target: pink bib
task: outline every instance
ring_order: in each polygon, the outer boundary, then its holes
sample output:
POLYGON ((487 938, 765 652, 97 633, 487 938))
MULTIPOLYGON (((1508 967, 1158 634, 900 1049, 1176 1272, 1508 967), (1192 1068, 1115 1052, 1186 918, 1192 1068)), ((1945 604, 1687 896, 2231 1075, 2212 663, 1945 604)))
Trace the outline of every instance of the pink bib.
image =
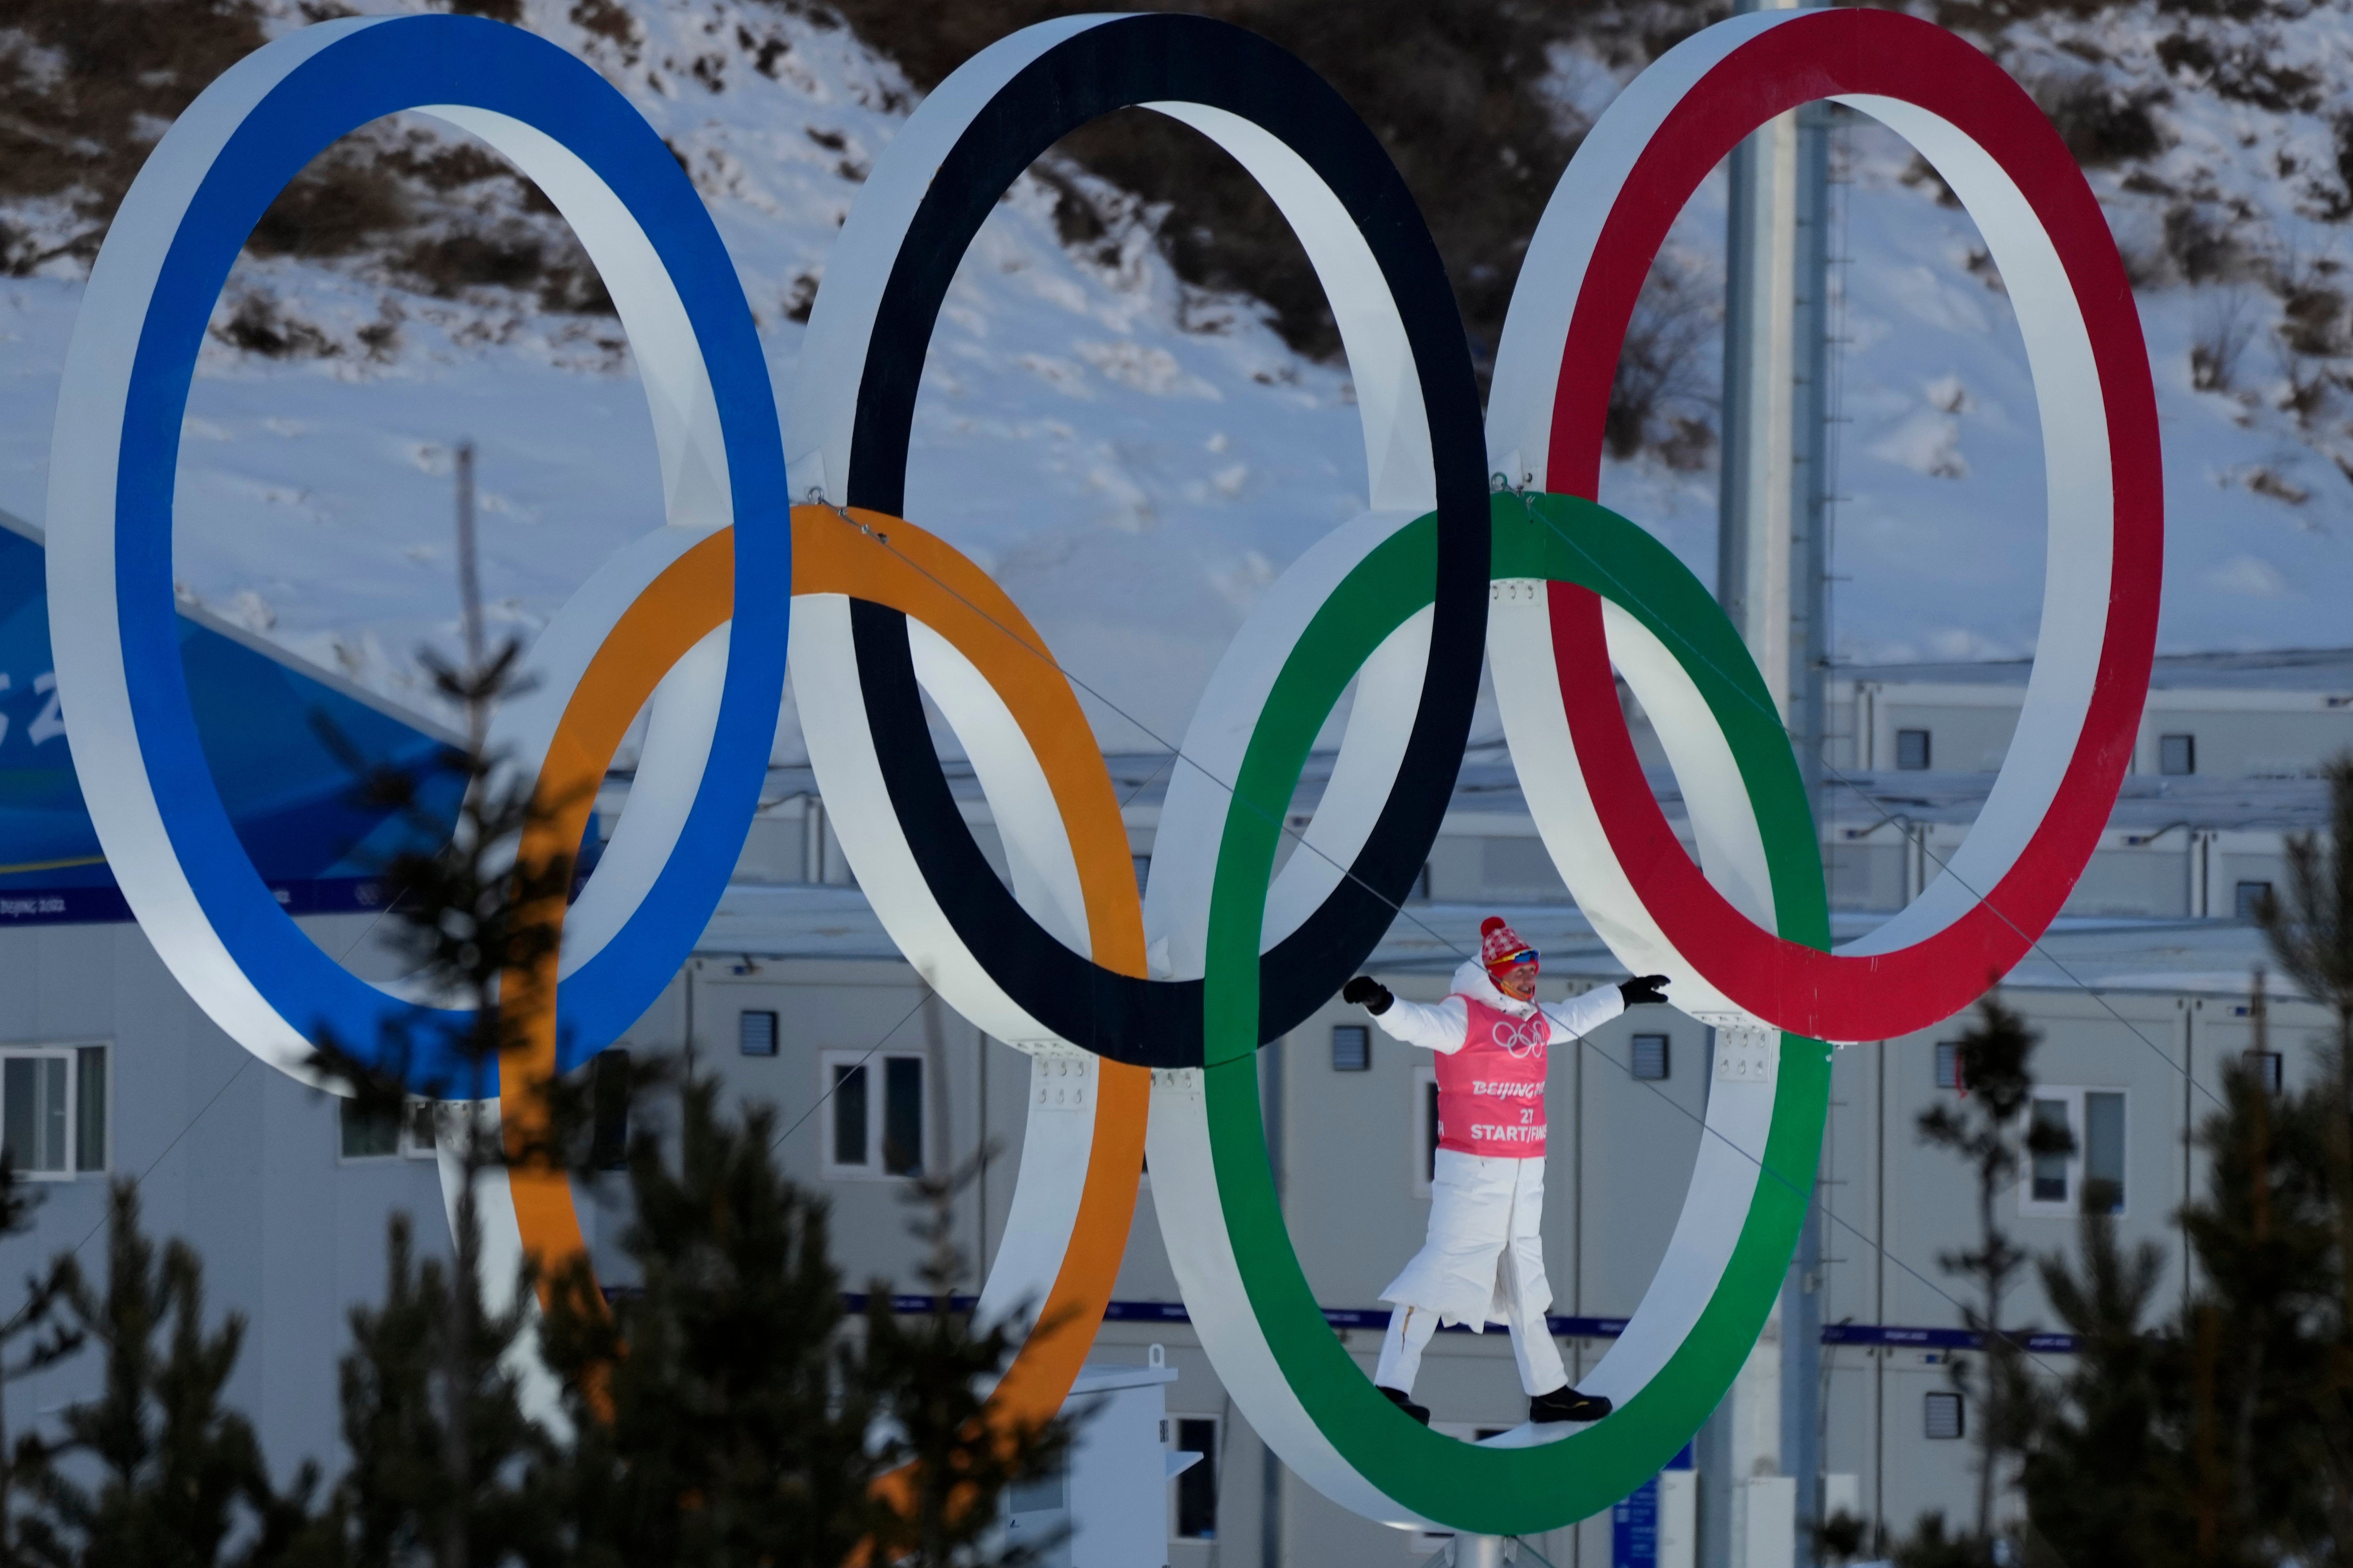
POLYGON ((1538 1011, 1523 1019, 1464 995, 1469 1016, 1465 1047, 1436 1059, 1441 1148, 1472 1155, 1505 1158, 1536 1158, 1546 1153, 1545 1086, 1550 1020, 1538 1011))

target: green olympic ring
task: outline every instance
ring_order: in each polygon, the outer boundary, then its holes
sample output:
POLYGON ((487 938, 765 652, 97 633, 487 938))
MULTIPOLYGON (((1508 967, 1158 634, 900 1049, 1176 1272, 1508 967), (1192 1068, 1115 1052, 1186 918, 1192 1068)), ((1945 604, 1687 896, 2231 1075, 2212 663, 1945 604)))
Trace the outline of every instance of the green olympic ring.
MULTIPOLYGON (((1806 1212, 1827 1111, 1831 1053, 1824 1042, 1783 1033, 1768 1135, 1737 1240, 1695 1321, 1655 1373, 1602 1424, 1518 1447, 1468 1444, 1422 1427, 1378 1394, 1325 1321, 1291 1243, 1268 1161, 1256 1069, 1260 930, 1282 826, 1313 740, 1356 672, 1386 637, 1431 601, 1436 544, 1434 517, 1423 517, 1370 552, 1329 598, 1285 662, 1252 734, 1224 822, 1208 921, 1204 1069, 1163 1073, 1154 1099, 1153 1163, 1183 1180, 1198 1173, 1214 1186, 1225 1246, 1176 1250, 1226 1255, 1224 1279, 1186 1279, 1186 1297, 1243 1294, 1260 1344, 1240 1352, 1271 1364, 1311 1430, 1293 1467, 1318 1448, 1337 1464, 1317 1480, 1375 1517, 1410 1515, 1485 1533, 1532 1533, 1600 1512, 1668 1462, 1721 1399, 1768 1316, 1806 1212), (1186 1078, 1198 1076, 1202 1141, 1184 1136, 1186 1078)), ((1493 500, 1493 579, 1577 584, 1619 605, 1674 651, 1733 751, 1766 848, 1779 936, 1826 949, 1830 931, 1825 885, 1805 790, 1767 690, 1742 641, 1704 585, 1649 533, 1596 503, 1567 496, 1499 492, 1493 500)))

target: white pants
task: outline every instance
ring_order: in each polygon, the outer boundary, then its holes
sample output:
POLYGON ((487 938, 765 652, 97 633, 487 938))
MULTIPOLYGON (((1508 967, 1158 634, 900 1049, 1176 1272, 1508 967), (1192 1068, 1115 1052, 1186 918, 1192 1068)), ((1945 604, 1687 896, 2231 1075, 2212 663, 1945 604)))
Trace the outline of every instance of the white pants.
MULTIPOLYGON (((1422 1352, 1439 1326, 1438 1314, 1426 1309, 1401 1307, 1393 1311, 1374 1379, 1377 1385, 1410 1394, 1419 1371, 1422 1352)), ((1542 1311, 1526 1318, 1514 1318, 1507 1325, 1523 1388, 1531 1397, 1567 1386, 1567 1370, 1542 1311)))
POLYGON ((1429 1337, 1443 1323, 1461 1322, 1481 1332, 1487 1321, 1503 1321, 1510 1332, 1524 1386, 1531 1395, 1557 1390, 1568 1381, 1545 1318, 1553 1299, 1543 1261, 1541 1230, 1544 1159, 1495 1159, 1440 1149, 1436 1154, 1430 1226, 1425 1246, 1382 1295, 1395 1307, 1376 1383, 1409 1393, 1429 1337))

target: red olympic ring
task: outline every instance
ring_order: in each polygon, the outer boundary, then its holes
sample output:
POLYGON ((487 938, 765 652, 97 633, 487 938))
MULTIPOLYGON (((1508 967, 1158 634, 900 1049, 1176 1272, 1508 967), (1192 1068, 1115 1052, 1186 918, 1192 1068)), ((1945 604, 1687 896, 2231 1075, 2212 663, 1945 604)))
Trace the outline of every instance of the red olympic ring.
POLYGON ((1968 1005, 2028 952, 2065 901, 2104 829, 2131 756, 2153 658, 2162 567, 2163 502, 2158 431, 2151 375, 2130 285, 2100 206, 2049 120, 1989 56, 1931 24, 1891 12, 1855 9, 1816 12, 1771 27, 1719 59, 1669 113, 1636 162, 1603 225, 1570 321, 1554 402, 1546 488, 1596 497, 1609 389, 1636 297, 1671 224, 1703 178, 1747 134, 1776 115, 1817 99, 1851 96, 1895 100, 1927 110, 1973 140, 2017 188, 2049 237, 2083 318, 2105 407, 2113 490, 2112 558, 2104 635, 2087 707, 2064 773, 2031 837, 1996 882, 1941 929, 1889 952, 1832 954, 1790 942, 1757 925, 1719 894, 1677 841, 1649 788, 1614 690, 1599 596, 1580 587, 1552 585, 1552 623, 1559 686, 1577 757, 1612 850, 1662 931, 1725 996, 1781 1029, 1826 1040, 1879 1040, 1930 1026, 1968 1005))

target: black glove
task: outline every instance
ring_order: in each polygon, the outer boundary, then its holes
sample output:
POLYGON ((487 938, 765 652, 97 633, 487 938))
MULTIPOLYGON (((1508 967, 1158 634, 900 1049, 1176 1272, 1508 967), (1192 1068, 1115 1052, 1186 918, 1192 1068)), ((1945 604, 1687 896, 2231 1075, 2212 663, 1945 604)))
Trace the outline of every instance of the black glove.
POLYGON ((1620 984, 1619 988, 1624 1005, 1629 1007, 1640 1005, 1662 1004, 1668 1000, 1663 989, 1670 982, 1667 976, 1655 974, 1635 977, 1620 984))
POLYGON ((1357 975, 1345 984, 1341 994, 1343 1002, 1363 1005, 1372 1015, 1378 1016, 1388 1011, 1393 1001, 1392 994, 1378 982, 1366 975, 1357 975))

